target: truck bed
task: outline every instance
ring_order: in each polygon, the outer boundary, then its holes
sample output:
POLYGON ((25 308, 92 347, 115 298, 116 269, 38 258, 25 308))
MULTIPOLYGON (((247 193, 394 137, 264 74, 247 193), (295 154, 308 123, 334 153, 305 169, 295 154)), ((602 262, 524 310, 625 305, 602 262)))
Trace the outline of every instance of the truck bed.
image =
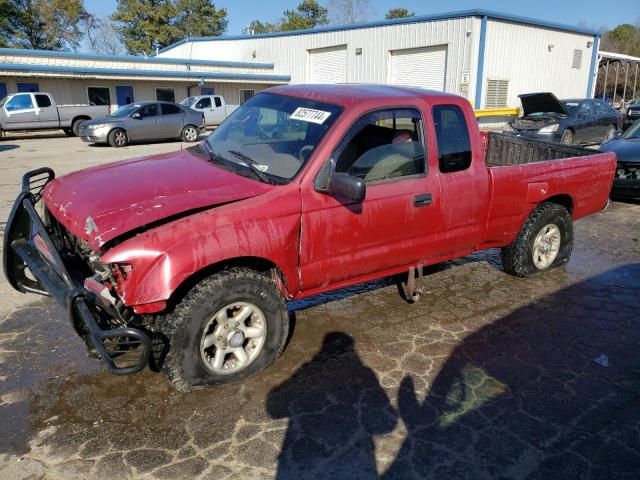
POLYGON ((596 155, 600 152, 580 147, 553 143, 520 137, 510 134, 490 132, 481 132, 482 138, 485 149, 485 163, 490 167, 522 165, 531 163, 577 157, 585 157, 596 155))

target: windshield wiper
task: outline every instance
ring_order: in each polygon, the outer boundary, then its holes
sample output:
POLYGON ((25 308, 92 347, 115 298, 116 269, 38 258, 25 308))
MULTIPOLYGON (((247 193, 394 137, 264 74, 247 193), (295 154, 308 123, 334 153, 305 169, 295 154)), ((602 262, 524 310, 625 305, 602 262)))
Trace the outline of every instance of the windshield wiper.
POLYGON ((250 157, 238 151, 232 150, 227 151, 233 155, 242 160, 244 165, 246 165, 259 179, 265 183, 273 184, 273 183, 267 175, 263 171, 258 168, 259 163, 254 160, 250 157))

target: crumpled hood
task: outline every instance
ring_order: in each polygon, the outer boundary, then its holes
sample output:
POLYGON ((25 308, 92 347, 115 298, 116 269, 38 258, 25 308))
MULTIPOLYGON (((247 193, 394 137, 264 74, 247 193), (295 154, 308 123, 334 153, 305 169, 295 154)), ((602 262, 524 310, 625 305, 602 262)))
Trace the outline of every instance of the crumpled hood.
POLYGON ((519 96, 523 110, 523 116, 526 117, 533 114, 542 113, 549 113, 563 115, 569 115, 563 104, 559 101, 555 95, 551 93, 533 93, 531 94, 524 94, 519 96))
POLYGON ((151 156, 90 168, 61 177, 49 183, 44 190, 45 203, 50 212, 74 235, 86 241, 95 250, 120 235, 143 226, 192 210, 204 208, 241 200, 262 194, 275 187, 227 171, 186 150, 151 156))

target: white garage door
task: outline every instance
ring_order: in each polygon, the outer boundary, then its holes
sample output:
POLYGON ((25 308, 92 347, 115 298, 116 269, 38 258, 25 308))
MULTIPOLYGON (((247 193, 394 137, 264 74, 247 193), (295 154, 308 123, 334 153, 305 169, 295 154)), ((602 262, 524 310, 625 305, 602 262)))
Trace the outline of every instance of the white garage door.
POLYGON ((346 77, 347 69, 347 48, 345 44, 340 46, 320 49, 309 50, 309 83, 345 83, 347 79, 346 77))
POLYGON ((407 49, 391 51, 391 61, 390 68, 389 83, 397 85, 418 87, 435 90, 444 91, 445 85, 445 74, 447 46, 439 46, 437 47, 431 47, 407 49))

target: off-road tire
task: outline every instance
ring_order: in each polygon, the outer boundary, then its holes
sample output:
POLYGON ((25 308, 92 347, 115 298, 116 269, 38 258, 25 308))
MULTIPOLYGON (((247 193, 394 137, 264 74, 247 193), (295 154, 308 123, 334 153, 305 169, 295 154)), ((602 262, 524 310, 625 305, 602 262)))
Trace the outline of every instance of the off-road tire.
POLYGON ((73 136, 79 136, 80 131, 79 133, 80 126, 85 122, 89 120, 85 118, 80 118, 82 119, 77 119, 73 121, 71 128, 71 133, 72 131, 73 136))
POLYGON ((65 135, 71 137, 75 136, 72 129, 70 128, 63 128, 63 131, 65 135))
POLYGON ((193 287, 170 312, 156 317, 156 328, 167 343, 166 355, 155 362, 166 375, 173 386, 179 391, 188 391, 195 388, 220 385, 239 381, 269 367, 281 354, 284 349, 288 335, 289 317, 286 303, 276 284, 268 275, 246 268, 234 268, 207 277, 193 287), (240 371, 232 374, 216 374, 205 366, 200 353, 200 343, 204 329, 211 317, 218 311, 233 302, 249 302, 257 306, 264 314, 267 330, 265 342, 256 358, 240 371))
POLYGON ((516 238, 509 246, 503 248, 501 252, 501 258, 504 271, 510 274, 520 277, 528 277, 566 264, 570 258, 573 246, 573 226, 571 216, 564 206, 554 203, 546 202, 541 204, 528 216, 516 238), (536 238, 543 228, 550 224, 556 224, 560 231, 560 246, 557 256, 551 265, 541 270, 533 262, 533 245, 536 238))
POLYGON ((129 143, 127 133, 122 129, 117 128, 111 131, 108 136, 108 141, 109 145, 115 148, 125 147, 129 143), (121 140, 122 137, 119 135, 124 135, 124 141, 121 140))

